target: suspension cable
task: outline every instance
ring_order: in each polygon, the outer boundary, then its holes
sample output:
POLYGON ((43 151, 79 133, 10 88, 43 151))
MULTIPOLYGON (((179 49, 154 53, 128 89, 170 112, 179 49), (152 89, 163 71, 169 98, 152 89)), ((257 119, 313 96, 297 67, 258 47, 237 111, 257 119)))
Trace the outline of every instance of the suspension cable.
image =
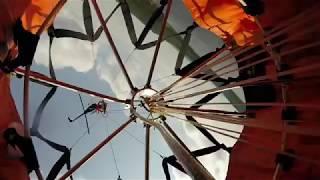
MULTIPOLYGON (((130 132, 128 130, 124 129, 124 132, 138 142, 143 145, 145 145, 145 143, 140 139, 136 137, 130 132)), ((159 157, 163 159, 165 156, 161 153, 157 151, 152 148, 151 148, 153 152, 154 153, 159 156, 159 157)), ((114 122, 117 122, 112 119, 111 120, 114 122)))
MULTIPOLYGON (((198 81, 199 80, 205 80, 205 78, 207 78, 211 76, 213 76, 205 81, 197 84, 193 86, 174 92, 167 94, 167 96, 183 92, 202 85, 215 80, 217 78, 221 76, 226 75, 230 73, 235 72, 246 69, 265 62, 272 59, 272 57, 267 57, 257 61, 249 64, 242 67, 236 68, 232 70, 230 70, 219 75, 213 74, 214 73, 205 74, 201 77, 197 78, 193 81, 188 83, 186 83, 178 87, 184 87, 198 81)), ((225 69, 233 65, 241 63, 255 56, 264 52, 266 50, 262 49, 258 51, 251 54, 250 55, 240 59, 235 62, 231 62, 230 64, 225 65, 219 69, 215 70, 215 73, 225 69)), ((317 27, 317 25, 306 28, 305 28, 305 29, 295 34, 295 38, 297 36, 303 35, 305 33, 306 33, 314 31, 317 27)), ((269 47, 274 48, 275 48, 280 46, 289 41, 293 39, 291 37, 287 39, 274 44, 269 47)), ((283 53, 277 54, 280 56, 284 56, 288 55, 292 53, 296 53, 296 52, 301 50, 301 48, 295 48, 297 49, 291 51, 287 51, 283 53)), ((313 45, 317 45, 317 43, 311 43, 312 47, 313 45)), ((311 46, 307 46, 305 48, 309 47, 311 46)))
POLYGON ((179 120, 186 121, 184 122, 190 123, 196 126, 205 128, 206 129, 208 130, 208 127, 224 131, 232 133, 239 134, 239 136, 242 132, 232 130, 224 128, 211 125, 197 122, 191 121, 187 119, 181 118, 177 116, 170 114, 165 114, 168 116, 175 118, 179 120), (204 126, 209 126, 207 127, 203 127, 204 126))
MULTIPOLYGON (((71 145, 70 149, 73 149, 77 144, 78 146, 78 144, 84 137, 84 136, 88 134, 87 130, 86 132, 85 130, 82 134, 82 135, 79 136, 76 140, 77 141, 73 141, 75 142, 71 145)), ((98 123, 96 123, 100 121, 99 120, 95 120, 95 122, 90 126, 88 127, 91 129, 95 128, 96 127, 98 123)))
MULTIPOLYGON (((283 27, 285 28, 281 31, 279 31, 275 33, 274 32, 276 31, 270 31, 272 32, 268 34, 268 36, 263 39, 265 40, 269 40, 274 37, 278 35, 283 31, 293 27, 295 25, 291 25, 287 27, 283 27), (275 34, 269 35, 272 33, 273 33, 275 34)), ((184 78, 181 78, 181 79, 177 81, 168 87, 162 90, 160 93, 165 93, 169 90, 184 78)), ((239 52, 244 52, 248 50, 253 47, 255 47, 258 45, 253 45, 255 46, 251 46, 246 48, 241 48, 243 49, 239 52)), ((197 71, 198 73, 201 69, 202 70, 205 68, 205 63, 203 66, 199 66, 199 69, 197 71)), ((236 48, 233 52, 236 50, 242 49, 240 48, 236 48)), ((195 75, 195 73, 192 73, 192 75, 195 75)), ((210 64, 211 63, 206 63, 206 64, 210 64)), ((310 19, 309 17, 308 19, 310 19)), ((211 59, 210 57, 209 59, 211 59)))
MULTIPOLYGON (((118 176, 119 177, 121 177, 120 171, 118 165, 115 155, 114 148, 113 149, 113 144, 110 140, 109 144, 110 143, 111 152, 112 152, 113 159, 115 166, 118 176)), ((105 127, 106 133, 109 134, 107 121, 106 120, 108 119, 104 118, 103 120, 105 127)))
MULTIPOLYGON (((314 164, 320 165, 320 162, 316 160, 310 159, 287 152, 279 152, 270 148, 251 143, 249 140, 241 138, 241 137, 242 136, 238 137, 228 134, 218 131, 220 130, 216 130, 209 128, 207 128, 208 130, 224 136, 234 139, 242 143, 244 143, 253 147, 259 150, 260 150, 274 154, 276 154, 280 153, 284 155, 286 155, 290 157, 295 158, 299 160, 314 164)), ((188 122, 190 122, 189 120, 188 122)))
POLYGON ((159 105, 166 105, 185 106, 196 106, 196 107, 204 105, 215 105, 213 106, 221 105, 225 105, 242 106, 249 106, 268 107, 289 107, 287 106, 292 107, 304 108, 313 109, 320 109, 320 105, 316 104, 296 103, 286 103, 286 104, 279 102, 261 102, 243 103, 236 103, 220 102, 217 102, 213 103, 198 103, 194 104, 182 103, 173 103, 167 104, 159 103, 159 105))
POLYGON ((118 175, 119 176, 120 176, 120 172, 117 161, 116 160, 116 159, 113 146, 112 142, 110 142, 111 151, 112 151, 113 158, 115 165, 118 175))
POLYGON ((138 48, 133 48, 130 52, 126 59, 124 60, 124 64, 128 63, 128 61, 129 61, 131 57, 137 49, 138 48))
POLYGON ((246 127, 250 127, 255 128, 268 130, 276 132, 281 132, 286 131, 291 134, 309 135, 312 136, 320 136, 318 129, 313 128, 309 127, 301 127, 292 125, 288 126, 290 125, 284 127, 283 124, 267 124, 253 118, 235 118, 231 116, 216 115, 208 113, 204 113, 188 111, 179 110, 165 109, 167 113, 184 114, 182 115, 192 116, 200 118, 204 118, 209 120, 233 124, 242 125, 246 127))
MULTIPOLYGON (((270 75, 261 75, 263 76, 259 76, 245 80, 239 81, 232 84, 230 84, 223 86, 215 88, 213 88, 201 91, 194 93, 192 93, 172 99, 166 101, 174 101, 182 99, 189 98, 196 96, 198 96, 204 94, 217 92, 221 92, 235 88, 240 88, 240 86, 257 83, 260 81, 264 81, 269 79, 270 77, 270 75)), ((281 77, 294 74, 295 73, 301 73, 309 71, 313 71, 318 69, 320 68, 320 64, 318 63, 314 63, 316 64, 308 65, 304 66, 295 68, 278 73, 275 77, 281 77)), ((317 43, 312 43, 312 46, 316 45, 320 45, 320 42, 315 42, 317 43)), ((298 48, 296 48, 301 50, 301 47, 298 48)))

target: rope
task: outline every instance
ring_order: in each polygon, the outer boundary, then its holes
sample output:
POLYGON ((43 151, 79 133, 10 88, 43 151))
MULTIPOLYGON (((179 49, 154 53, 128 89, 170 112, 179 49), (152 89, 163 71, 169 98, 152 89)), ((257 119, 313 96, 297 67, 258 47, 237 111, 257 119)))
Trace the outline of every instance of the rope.
MULTIPOLYGON (((253 147, 259 150, 260 150, 274 154, 278 154, 279 153, 278 151, 267 148, 267 147, 254 144, 247 140, 240 137, 239 138, 235 136, 224 133, 217 130, 212 129, 208 128, 207 128, 208 130, 219 134, 233 139, 237 140, 242 143, 244 143, 253 147)), ((300 156, 287 152, 281 152, 281 154, 286 155, 290 157, 296 158, 296 159, 307 162, 312 164, 316 164, 319 165, 320 163, 320 162, 316 160, 310 159, 300 156)))
POLYGON ((207 124, 196 122, 181 118, 177 116, 169 114, 166 114, 166 115, 177 119, 180 120, 187 122, 194 125, 195 126, 202 128, 204 128, 208 130, 210 130, 210 128, 212 128, 224 131, 231 133, 239 134, 240 136, 241 132, 228 129, 215 126, 207 124), (208 127, 203 127, 206 126, 208 127))
MULTIPOLYGON (((246 65, 242 67, 236 68, 232 70, 230 70, 219 75, 215 75, 212 73, 206 74, 201 77, 198 78, 190 83, 186 83, 178 87, 184 87, 193 83, 197 82, 199 80, 203 80, 208 77, 213 76, 205 81, 184 89, 171 93, 167 94, 167 96, 183 92, 202 85, 207 83, 213 81, 221 76, 226 75, 230 73, 235 72, 246 69, 258 64, 263 63, 267 61, 272 59, 272 57, 267 57, 253 63, 246 65)), ((265 48, 251 54, 250 55, 240 59, 235 62, 225 65, 219 69, 215 70, 215 73, 225 69, 233 65, 242 63, 243 62, 262 53, 266 52, 265 48)), ((317 27, 316 25, 303 29, 305 30, 299 31, 294 35, 295 37, 314 31, 317 27)), ((278 47, 291 40, 292 37, 287 39, 274 44, 275 45, 270 46, 270 48, 274 48, 278 47)), ((224 59, 224 60, 229 58, 232 53, 229 54, 219 59, 216 61, 221 61, 222 58, 224 59)), ((280 58, 280 56, 284 56, 289 54, 288 52, 286 53, 278 54, 280 58)), ((294 51, 293 51, 289 53, 294 53, 294 51)), ((296 51, 298 50, 300 49, 296 49, 296 51)))
MULTIPOLYGON (((141 140, 133 135, 132 133, 125 129, 124 128, 124 132, 138 142, 143 145, 145 145, 145 143, 141 140)), ((159 157, 163 159, 164 155, 161 155, 163 154, 157 151, 152 148, 151 148, 153 153, 154 153, 159 156, 159 157)), ((117 122, 115 121, 112 119, 113 122, 117 122)))
POLYGON ((125 60, 124 59, 124 64, 128 63, 128 62, 133 54, 137 49, 138 48, 135 48, 131 50, 131 51, 125 60))
MULTIPOLYGON (((86 113, 84 113, 84 115, 86 123, 87 131, 89 135, 90 133, 89 124, 88 123, 88 119, 86 113)), ((84 104, 82 98, 80 94, 79 95, 78 93, 79 97, 83 111, 85 112, 85 109, 84 104)))
MULTIPOLYGON (((189 98, 200 95, 210 93, 221 92, 229 90, 236 88, 241 88, 241 86, 250 85, 254 85, 252 84, 257 83, 260 81, 267 81, 270 77, 270 75, 261 75, 263 76, 259 76, 245 80, 239 81, 234 83, 219 87, 205 90, 194 93, 192 93, 172 99, 166 101, 174 101, 182 99, 189 98)), ((309 65, 296 68, 278 73, 277 77, 281 77, 289 75, 296 73, 300 73, 308 71, 316 70, 318 68, 319 64, 315 64, 313 65, 309 65)), ((316 46, 320 45, 320 42, 315 42, 317 43, 313 43, 312 42, 312 46, 316 46)), ((293 50, 300 50, 305 49, 300 47, 295 49, 293 50)), ((307 46, 311 47, 311 44, 307 46)))
MULTIPOLYGON (((23 109, 24 127, 25 135, 28 137, 30 137, 29 125, 29 88, 30 70, 30 66, 32 65, 27 65, 26 68, 25 76, 24 81, 23 100, 23 109)), ((36 35, 40 36, 46 26, 55 16, 63 6, 65 4, 66 0, 60 0, 53 9, 47 17, 43 23, 38 30, 36 34, 36 35)), ((37 176, 39 180, 42 180, 43 178, 42 174, 39 168, 35 170, 37 176)))
MULTIPOLYGON (((84 136, 88 134, 87 131, 84 131, 81 136, 79 136, 75 142, 71 145, 70 149, 73 149, 84 137, 84 136)), ((94 129, 92 128, 96 127, 98 120, 97 120, 90 126, 89 127, 90 129, 94 129)))
POLYGON ((164 79, 168 79, 170 77, 176 76, 173 74, 170 75, 164 76, 159 78, 152 81, 150 82, 152 83, 164 80, 164 79))
POLYGON ((193 26, 194 25, 190 26, 186 29, 184 33, 187 34, 184 37, 182 44, 182 46, 180 50, 176 61, 175 70, 180 70, 181 67, 187 50, 189 43, 190 42, 192 33, 195 27, 193 28, 192 28, 193 26))
MULTIPOLYGON (((272 33, 269 33, 267 38, 264 38, 264 40, 269 40, 274 37, 283 33, 283 31, 293 28, 298 24, 296 23, 305 23, 305 21, 298 21, 298 22, 293 24, 293 25, 290 24, 289 26, 285 27, 280 31, 276 32, 273 31, 271 32, 275 34, 269 35, 272 33)), ((257 46, 256 44, 255 46, 251 46, 244 48, 236 48, 232 53, 235 55, 233 56, 239 55, 239 53, 235 54, 234 53, 235 51, 239 51, 240 49, 240 53, 246 52, 248 50, 252 49, 252 48, 257 46)), ((162 95, 163 94, 180 82, 182 80, 186 78, 184 77, 182 77, 167 88, 161 91, 162 95)), ((199 67, 198 71, 202 70, 206 70, 209 68, 204 64, 203 66, 199 67)), ((216 62, 212 64, 208 63, 208 64, 212 65, 208 67, 210 67, 216 64, 221 62, 215 61, 216 62)), ((309 17, 308 20, 312 19, 313 18, 309 17)), ((197 74, 193 74, 191 75, 195 75, 197 74)), ((316 14, 311 14, 314 15, 316 14)))
POLYGON ((320 109, 320 105, 316 104, 296 103, 286 103, 286 104, 278 102, 273 103, 267 102, 261 102, 243 103, 231 103, 221 102, 218 102, 214 103, 199 103, 193 104, 183 103, 179 103, 165 104, 159 103, 159 105, 166 105, 185 106, 196 106, 196 107, 204 105, 215 105, 213 106, 222 105, 226 105, 245 106, 254 106, 263 107, 267 106, 267 107, 271 106, 276 107, 283 107, 287 106, 292 107, 306 108, 313 109, 320 109))
POLYGON ((115 156, 114 150, 113 147, 112 142, 110 142, 110 146, 112 151, 113 157, 113 158, 115 165, 118 175, 119 176, 120 176, 120 172, 118 166, 115 156))
MULTIPOLYGON (((97 28, 95 32, 93 32, 93 25, 92 21, 91 10, 89 5, 88 0, 84 0, 86 1, 83 1, 83 20, 86 33, 79 32, 65 29, 55 29, 52 25, 51 27, 52 33, 50 34, 56 38, 73 38, 86 41, 90 41, 92 43, 99 39, 103 31, 103 29, 101 25, 97 28)), ((109 15, 105 18, 104 22, 107 23, 111 18, 116 11, 120 6, 120 3, 118 3, 109 15)))
MULTIPOLYGON (((113 146, 111 141, 110 140, 110 145, 112 153, 113 159, 116 169, 118 176, 121 177, 120 172, 117 161, 115 155, 113 146)), ((107 134, 109 134, 108 131, 108 127, 106 119, 103 119, 106 131, 107 134)))
POLYGON ((170 77, 176 76, 174 75, 176 74, 172 74, 170 75, 164 76, 157 79, 151 81, 150 84, 153 84, 151 83, 162 81, 169 78, 170 77))
MULTIPOLYGON (((87 131, 84 131, 81 136, 78 137, 76 141, 72 144, 71 149, 77 145, 84 137, 84 136, 88 134, 87 131)), ((112 112, 114 111, 118 111, 118 110, 111 110, 112 111, 108 110, 110 111, 107 111, 106 116, 102 116, 106 119, 107 117, 108 119, 109 113, 117 113, 118 112, 112 112)), ((96 123, 100 121, 96 120, 91 126, 88 127, 91 129, 92 129, 96 127, 98 123, 96 123)), ((119 110, 120 111, 123 111, 128 109, 122 109, 124 110, 119 110)))

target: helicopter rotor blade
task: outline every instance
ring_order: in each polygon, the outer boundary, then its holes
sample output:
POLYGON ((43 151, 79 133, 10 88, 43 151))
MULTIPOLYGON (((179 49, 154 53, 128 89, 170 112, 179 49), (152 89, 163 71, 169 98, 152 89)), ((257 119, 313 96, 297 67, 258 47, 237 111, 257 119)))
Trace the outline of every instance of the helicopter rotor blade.
MULTIPOLYGON (((88 121, 86 114, 85 112, 84 114, 86 122, 86 125, 87 129, 89 135, 90 133, 90 131, 88 121)), ((80 99, 81 104, 82 106, 84 112, 85 110, 82 98, 80 94, 78 94, 80 99)))

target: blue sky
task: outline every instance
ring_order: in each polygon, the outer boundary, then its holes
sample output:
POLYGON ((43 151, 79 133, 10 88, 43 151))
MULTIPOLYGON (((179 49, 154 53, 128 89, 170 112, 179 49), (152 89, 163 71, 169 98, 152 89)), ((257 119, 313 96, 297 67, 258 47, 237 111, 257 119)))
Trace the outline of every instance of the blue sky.
MULTIPOLYGON (((122 98, 130 97, 128 86, 112 53, 104 35, 94 43, 86 42, 74 39, 55 39, 52 50, 53 64, 56 70, 57 79, 106 94, 122 98)), ((67 122, 67 117, 77 115, 82 109, 77 94, 59 88, 44 112, 40 127, 40 132, 49 139, 69 147, 86 131, 84 120, 71 124, 67 122)), ((134 47, 130 42, 121 13, 117 12, 108 24, 109 28, 134 84, 139 87, 143 87, 150 66, 154 48, 142 51, 136 51, 127 59, 134 47)), ((76 162, 116 128, 128 119, 128 111, 112 111, 123 109, 123 106, 115 103, 109 103, 110 111, 106 117, 100 114, 88 115, 89 122, 92 127, 90 135, 86 135, 72 150, 72 165, 76 162)), ((122 178, 130 180, 143 179, 144 175, 144 145, 138 142, 124 131, 114 139, 112 143, 122 178)), ((110 145, 108 145, 99 152, 92 159, 76 172, 77 179, 117 179, 117 174, 113 160, 110 145)), ((85 32, 83 27, 81 3, 76 0, 69 0, 55 22, 55 27, 85 32)), ((209 141, 204 138, 194 127, 171 118, 169 122, 179 135, 192 150, 212 145, 209 141)), ((153 78, 155 80, 173 74, 173 69, 178 51, 168 43, 164 42, 161 47, 153 78)), ((225 179, 228 158, 226 152, 220 151, 214 154, 201 157, 200 160, 217 179, 225 179)), ((213 35, 203 30, 196 30, 191 43, 199 54, 204 54, 222 45, 221 41, 213 35)), ((50 168, 60 155, 44 143, 35 138, 34 141, 43 173, 47 174, 50 168)), ((193 22, 180 1, 174 1, 172 15, 169 20, 171 25, 178 31, 182 30, 193 22)), ((48 37, 43 35, 39 44, 32 69, 43 73, 48 74, 48 37)), ((31 82, 30 106, 31 117, 49 89, 31 82)), ((157 130, 152 130, 152 148, 166 156, 172 154, 157 130)), ((151 179, 165 179, 161 165, 161 159, 154 152, 151 156, 151 179)), ((13 93, 18 109, 22 113, 22 80, 14 79, 12 85, 13 93)), ((144 129, 142 123, 133 123, 126 130, 144 142, 144 129)), ((153 88, 162 89, 176 78, 171 77, 153 83, 153 88)), ((106 16, 116 4, 114 1, 103 1, 101 8, 106 16)), ((85 105, 99 101, 98 99, 83 95, 85 105)), ((177 171, 171 169, 174 179, 189 179, 177 171)), ((138 19, 134 18, 137 33, 141 32, 143 25, 138 19)), ((218 135, 214 135, 220 140, 230 145, 235 141, 218 135)), ((221 94, 216 100, 220 102, 227 102, 226 98, 221 94)), ((147 40, 155 40, 157 36, 151 33, 147 40)), ((230 105, 218 108, 234 110, 230 105)), ((95 28, 99 25, 93 13, 95 28)), ((193 103, 197 98, 185 102, 193 103)), ((225 127, 228 126, 221 123, 217 125, 225 127)), ((200 120, 205 123, 213 123, 204 120, 200 120)), ((209 84, 203 87, 213 87, 209 84)), ((231 127, 237 129, 241 127, 231 127)), ((241 95, 240 91, 236 93, 241 95)))

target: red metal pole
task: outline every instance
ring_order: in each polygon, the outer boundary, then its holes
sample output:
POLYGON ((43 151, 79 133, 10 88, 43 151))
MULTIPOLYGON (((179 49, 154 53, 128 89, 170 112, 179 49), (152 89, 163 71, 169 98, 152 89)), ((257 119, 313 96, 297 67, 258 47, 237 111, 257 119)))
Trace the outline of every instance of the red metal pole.
POLYGON ((247 115, 244 113, 235 112, 219 110, 211 109, 202 109, 190 107, 185 107, 171 106, 165 105, 167 106, 161 106, 164 107, 167 109, 178 110, 187 111, 200 112, 213 114, 222 115, 247 115))
MULTIPOLYGON (((305 72, 318 70, 320 67, 320 63, 317 63, 306 66, 298 67, 296 68, 280 72, 276 75, 275 76, 265 75, 259 76, 252 78, 240 81, 227 85, 219 87, 201 91, 198 92, 185 95, 172 99, 166 100, 166 102, 173 101, 175 101, 196 96, 204 94, 226 91, 235 88, 240 88, 241 86, 252 85, 256 84, 260 82, 267 81, 272 78, 278 77, 282 77, 288 75, 301 73, 305 73, 305 72)), ((320 45, 320 41, 307 46, 309 46, 320 45)), ((305 47, 300 47, 303 48, 305 47)))
POLYGON ((177 158, 179 162, 181 162, 182 165, 184 169, 192 179, 197 179, 214 180, 214 178, 202 164, 194 157, 191 154, 179 141, 176 137, 178 137, 172 134, 171 134, 169 130, 161 123, 158 121, 151 121, 137 113, 134 108, 130 108, 132 109, 132 113, 138 117, 136 118, 138 118, 148 124, 157 128, 168 145, 177 158))
MULTIPOLYGON (((295 27, 297 25, 291 23, 294 22, 300 23, 303 22, 297 19, 297 18, 302 18, 300 17, 299 16, 304 15, 302 14, 296 17, 289 20, 288 19, 288 23, 280 25, 273 29, 272 32, 268 33, 268 36, 264 38, 264 41, 266 41, 270 40, 278 35, 295 27), (278 30, 282 28, 284 29, 280 30, 278 30)), ((206 66, 210 60, 211 60, 217 56, 213 56, 215 57, 210 57, 207 61, 198 66, 196 69, 185 76, 184 76, 180 78, 176 81, 166 88, 160 91, 158 94, 163 94, 173 87, 181 81, 188 77, 190 77, 194 75, 198 72, 203 71, 206 66)), ((243 49, 239 48, 233 51, 232 52, 233 56, 237 56, 237 55, 247 51, 248 50, 252 48, 256 47, 256 45, 254 46, 249 46, 243 49)), ((212 67, 212 65, 215 65, 218 61, 219 63, 221 58, 219 58, 219 59, 215 61, 215 63, 210 65, 209 67, 212 67)), ((308 12, 307 10, 304 14, 310 13, 312 13, 312 11, 310 9, 308 12)), ((308 14, 310 16, 308 19, 315 14, 308 14)))
POLYGON ((104 20, 103 16, 97 3, 96 0, 91 0, 92 4, 94 7, 97 15, 102 27, 103 27, 104 32, 108 40, 113 51, 117 61, 120 66, 121 69, 132 91, 135 91, 135 87, 134 87, 132 82, 124 65, 120 56, 113 40, 111 34, 108 29, 104 20))
POLYGON ((145 180, 149 180, 149 176, 150 172, 149 174, 150 164, 150 125, 146 124, 146 135, 145 150, 145 180))
MULTIPOLYGON (((24 87, 23 96, 23 110, 24 128, 25 136, 30 137, 29 126, 29 82, 30 76, 29 78, 30 73, 30 69, 31 65, 27 65, 25 69, 24 87)), ((52 20, 62 7, 63 7, 67 0, 60 0, 53 9, 42 24, 40 28, 38 30, 36 34, 38 36, 40 36, 45 29, 46 27, 52 20)), ((42 180, 43 178, 42 174, 40 170, 41 169, 36 169, 35 172, 39 180, 42 180)))
POLYGON ((152 62, 149 73, 146 85, 144 86, 149 87, 150 87, 150 85, 154 70, 155 66, 159 51, 161 43, 162 42, 165 29, 167 22, 167 20, 169 16, 172 5, 172 0, 169 0, 167 8, 166 13, 163 20, 162 25, 157 42, 155 49, 154 55, 152 61, 152 62))
POLYGON ((195 117, 202 118, 209 120, 217 121, 225 123, 242 125, 248 127, 256 128, 274 131, 277 132, 285 132, 292 134, 294 134, 312 136, 320 136, 319 129, 320 128, 312 127, 308 127, 292 125, 287 125, 285 126, 281 123, 273 123, 271 124, 261 120, 252 118, 236 118, 231 116, 219 115, 218 115, 211 113, 196 112, 191 110, 183 110, 173 109, 164 107, 161 107, 153 109, 156 112, 161 112, 165 111, 168 115, 170 113, 177 114, 181 114, 187 116, 191 116, 195 117))
MULTIPOLYGON (((106 100, 122 103, 126 104, 130 104, 130 102, 113 97, 109 96, 96 92, 86 89, 79 87, 63 82, 56 80, 55 80, 44 75, 33 71, 30 71, 30 79, 33 80, 38 81, 42 83, 47 84, 54 86, 59 87, 76 92, 80 92, 83 93, 96 97, 102 98, 106 100)), ((18 74, 23 75, 25 75, 26 71, 22 69, 18 68, 17 68, 15 72, 18 74)))
POLYGON ((118 134, 130 123, 136 118, 132 117, 131 118, 117 129, 104 140, 91 151, 85 156, 76 164, 68 171, 61 177, 58 179, 63 180, 69 177, 70 176, 77 170, 93 156, 102 148, 118 134))
POLYGON ((216 53, 205 61, 203 62, 196 68, 187 73, 186 75, 181 77, 170 85, 164 89, 157 93, 158 94, 163 94, 165 93, 180 82, 185 79, 192 76, 197 72, 199 72, 206 67, 207 64, 215 58, 222 53, 228 49, 226 48, 224 48, 219 51, 221 52, 216 53))

